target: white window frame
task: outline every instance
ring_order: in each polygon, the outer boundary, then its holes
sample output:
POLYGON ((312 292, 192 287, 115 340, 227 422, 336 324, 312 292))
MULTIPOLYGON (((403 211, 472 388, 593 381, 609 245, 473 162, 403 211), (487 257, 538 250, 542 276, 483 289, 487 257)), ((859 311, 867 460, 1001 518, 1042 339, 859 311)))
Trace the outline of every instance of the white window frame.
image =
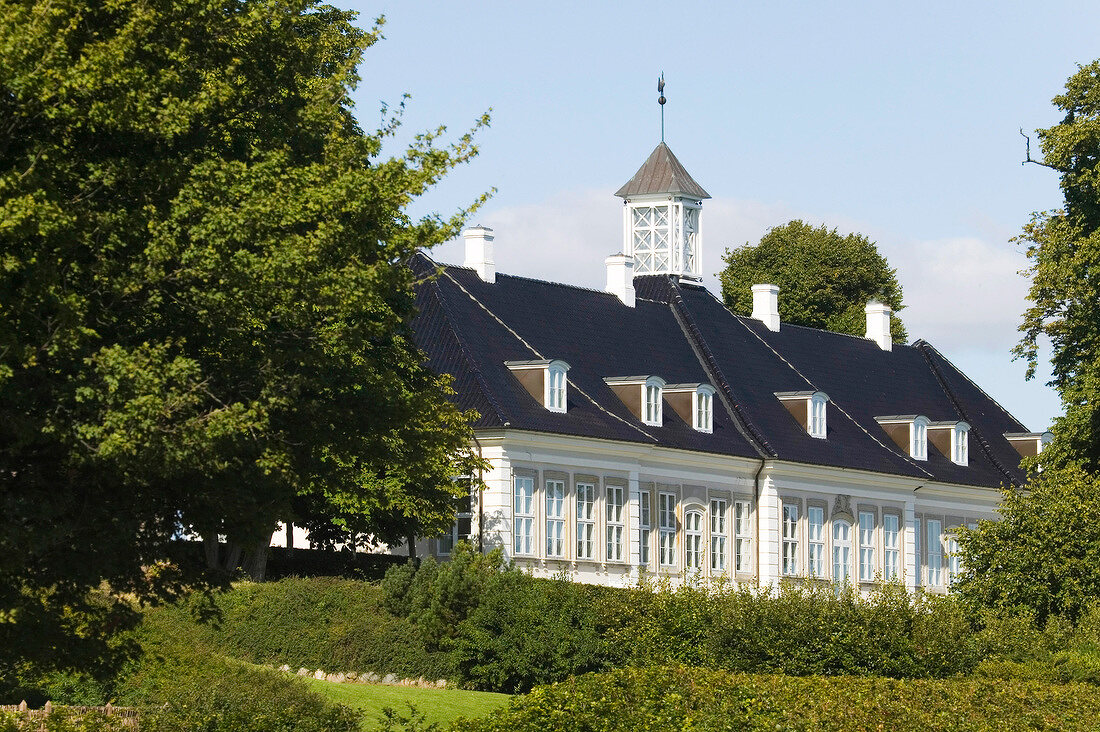
POLYGON ((928 419, 922 416, 917 416, 912 422, 910 426, 910 454, 913 459, 918 460, 927 460, 928 427, 929 423, 928 419))
POLYGON ((739 500, 734 502, 734 571, 743 573, 752 571, 752 537, 751 514, 751 503, 746 500, 739 500))
POLYGON ((453 553, 454 547, 460 540, 469 538, 469 533, 464 534, 459 531, 462 521, 472 521, 473 496, 471 480, 467 475, 454 479, 458 482, 464 482, 467 488, 467 495, 456 498, 456 512, 455 519, 448 531, 436 538, 436 555, 441 556, 449 556, 453 553))
POLYGON ((924 580, 922 558, 921 545, 923 540, 922 535, 922 520, 916 516, 914 519, 914 544, 915 566, 915 583, 918 588, 924 585, 924 580))
POLYGON ((658 561, 660 567, 668 568, 677 566, 676 515, 677 499, 675 493, 665 492, 658 492, 658 561))
POLYGON ((710 567, 712 572, 725 573, 727 568, 726 560, 727 548, 727 510, 728 504, 725 499, 712 499, 710 503, 710 567))
POLYGON ((693 428, 698 431, 711 434, 713 430, 713 405, 715 390, 708 385, 702 385, 693 394, 693 428))
POLYGON ((639 494, 640 503, 639 510, 639 563, 644 566, 649 566, 650 560, 650 540, 652 525, 651 508, 651 493, 647 490, 642 490, 639 494))
POLYGON ((612 484, 606 486, 605 495, 606 552, 605 559, 609 562, 620 562, 624 560, 625 513, 625 496, 626 490, 624 486, 612 484))
POLYGON ((960 422, 953 427, 952 434, 952 460, 957 464, 963 466, 968 466, 968 437, 970 428, 968 424, 960 422))
POLYGON ((962 570, 961 557, 957 535, 952 532, 946 535, 944 540, 947 563, 946 586, 949 588, 953 586, 958 579, 962 570))
POLYGON ((826 439, 827 435, 827 404, 829 400, 827 396, 822 392, 817 392, 810 397, 809 404, 809 418, 808 431, 811 437, 821 439, 826 439))
POLYGON ((684 567, 686 571, 700 572, 704 568, 705 552, 703 543, 704 527, 704 512, 698 508, 693 508, 684 512, 684 528, 685 544, 684 567))
POLYGON ((837 586, 849 583, 851 578, 852 532, 853 528, 851 522, 847 520, 834 518, 832 522, 832 580, 837 586))
POLYGON ((671 272, 675 264, 675 248, 673 238, 673 206, 668 201, 642 201, 628 206, 630 221, 630 245, 631 253, 636 262, 635 275, 671 272), (646 238, 649 245, 648 250, 638 247, 640 238, 646 238), (649 218, 648 222, 639 221, 639 215, 644 216, 647 208, 649 218), (659 224, 657 218, 660 213, 664 214, 665 220, 663 225, 659 224), (659 246, 658 241, 662 234, 665 240, 663 246, 659 246), (662 265, 657 259, 663 254, 665 261, 662 265))
POLYGON ((559 360, 553 360, 547 367, 544 382, 544 405, 547 410, 562 413, 567 412, 568 384, 567 373, 570 367, 566 362, 559 360))
POLYGON ((576 532, 576 560, 595 560, 596 520, 596 488, 593 482, 577 482, 575 486, 576 502, 575 528, 576 532))
POLYGON ((824 527, 825 523, 825 509, 820 506, 807 506, 807 541, 808 557, 807 568, 808 576, 814 578, 822 578, 826 576, 824 563, 825 545, 824 527))
POLYGON ((515 555, 535 555, 534 537, 535 507, 535 478, 527 475, 515 475, 513 480, 514 484, 513 497, 513 550, 515 555))
POLYGON ((900 517, 896 514, 884 513, 882 518, 883 530, 883 545, 884 549, 883 558, 883 580, 888 582, 897 578, 900 574, 900 560, 901 556, 900 545, 900 517))
POLYGON ((566 485, 564 479, 548 478, 545 482, 545 503, 546 557, 551 558, 564 558, 566 553, 565 531, 566 519, 566 485))
POLYGON ((653 426, 661 426, 663 422, 663 388, 666 382, 659 377, 649 377, 642 386, 642 420, 645 424, 653 426))
POLYGON ((797 503, 783 502, 781 509, 781 533, 782 537, 781 574, 785 576, 795 576, 799 575, 798 546, 798 517, 799 509, 797 503))
POLYGON ((943 587, 943 557, 942 534, 942 521, 938 519, 926 519, 927 571, 927 584, 932 587, 943 587))
POLYGON ((859 511, 858 516, 859 561, 858 574, 859 582, 872 582, 875 578, 876 570, 875 513, 868 511, 859 511))

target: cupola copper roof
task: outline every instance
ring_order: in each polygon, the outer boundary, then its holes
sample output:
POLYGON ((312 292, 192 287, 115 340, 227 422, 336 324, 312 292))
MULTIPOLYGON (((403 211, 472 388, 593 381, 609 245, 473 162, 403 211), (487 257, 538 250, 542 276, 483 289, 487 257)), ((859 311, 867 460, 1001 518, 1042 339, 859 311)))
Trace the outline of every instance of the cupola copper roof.
POLYGON ((616 192, 616 196, 626 198, 640 195, 655 194, 678 194, 706 200, 711 196, 695 181, 665 143, 661 142, 630 180, 616 192))

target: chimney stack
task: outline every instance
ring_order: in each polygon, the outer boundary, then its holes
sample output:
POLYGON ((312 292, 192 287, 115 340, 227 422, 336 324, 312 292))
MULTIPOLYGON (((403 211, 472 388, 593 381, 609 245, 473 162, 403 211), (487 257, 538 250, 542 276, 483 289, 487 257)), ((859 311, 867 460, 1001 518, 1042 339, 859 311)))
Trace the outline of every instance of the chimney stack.
POLYGON ((761 321, 772 331, 780 331, 780 319, 778 311, 778 286, 770 284, 757 284, 752 286, 753 298, 753 308, 751 317, 761 321))
POLYGON ((866 333, 865 337, 876 342, 881 349, 888 351, 892 350, 891 321, 892 310, 886 305, 876 300, 871 300, 865 308, 866 318, 866 333))
POLYGON ((463 232, 465 243, 465 259, 464 266, 475 269, 482 280, 491 283, 495 283, 496 272, 495 267, 493 243, 494 238, 492 229, 481 225, 474 225, 463 232))
POLYGON ((606 272, 606 291, 615 295, 628 307, 635 307, 635 291, 633 284, 634 260, 632 256, 618 253, 605 258, 606 272))

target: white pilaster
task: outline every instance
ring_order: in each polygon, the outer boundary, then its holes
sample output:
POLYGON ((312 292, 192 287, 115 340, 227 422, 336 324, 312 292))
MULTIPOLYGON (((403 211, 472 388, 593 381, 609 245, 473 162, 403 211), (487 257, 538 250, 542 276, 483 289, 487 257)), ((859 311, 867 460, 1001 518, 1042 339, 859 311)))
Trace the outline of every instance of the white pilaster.
POLYGON ((904 567, 904 581, 906 589, 910 592, 915 592, 918 585, 919 573, 919 557, 916 551, 915 500, 911 498, 906 501, 904 509, 904 518, 903 553, 905 558, 904 567))
POLYGON ((757 533, 759 545, 758 559, 759 565, 757 569, 760 587, 778 587, 780 568, 780 501, 777 487, 770 476, 762 476, 760 485, 757 509, 757 533))

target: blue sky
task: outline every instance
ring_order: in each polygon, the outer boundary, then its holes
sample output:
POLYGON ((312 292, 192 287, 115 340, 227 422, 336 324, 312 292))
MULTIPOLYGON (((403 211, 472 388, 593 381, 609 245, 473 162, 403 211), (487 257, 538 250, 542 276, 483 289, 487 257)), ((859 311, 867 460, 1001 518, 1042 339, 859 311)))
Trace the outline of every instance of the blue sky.
MULTIPOLYGON (((356 96, 359 119, 366 128, 377 124, 379 108, 410 94, 404 127, 391 152, 415 133, 444 123, 455 137, 492 107, 492 126, 478 135, 480 155, 415 204, 411 213, 451 213, 492 187, 497 193, 472 220, 495 228, 499 271, 602 288, 604 257, 621 247, 621 202, 613 196, 660 140, 655 80, 662 70, 667 80, 666 142, 712 197, 703 208, 704 266, 712 290, 725 248, 756 241, 768 228, 798 218, 868 235, 897 270, 908 306, 901 314, 912 338, 926 338, 1032 430, 1045 429, 1060 411, 1057 396, 1038 379, 1025 383, 1023 363, 1010 359, 1028 282, 1016 273, 1027 265, 1020 245, 1009 242, 1034 211, 1056 208, 1061 200, 1055 174, 1039 166, 1023 165, 1023 140, 1017 132, 1055 124, 1059 118, 1050 101, 1078 65, 1100 58, 1100 3, 997 3, 727 3, 417 2, 353 3, 363 24, 384 13, 386 38, 367 53, 356 96)), ((462 263, 461 247, 451 242, 432 251, 439 261, 462 263)))

